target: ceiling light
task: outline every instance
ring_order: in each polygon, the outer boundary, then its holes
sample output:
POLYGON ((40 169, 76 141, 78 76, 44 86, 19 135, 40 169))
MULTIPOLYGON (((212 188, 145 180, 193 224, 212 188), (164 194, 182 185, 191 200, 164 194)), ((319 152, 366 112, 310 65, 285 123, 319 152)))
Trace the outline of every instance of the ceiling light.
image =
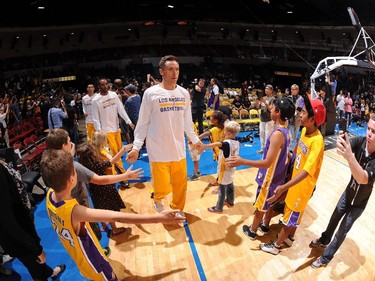
POLYGON ((287 14, 293 14, 293 11, 287 11, 287 14))
POLYGON ((44 10, 46 8, 43 6, 38 6, 38 8, 36 9, 40 10, 44 10))
POLYGON ((166 7, 173 9, 175 7, 173 5, 169 5, 166 7))

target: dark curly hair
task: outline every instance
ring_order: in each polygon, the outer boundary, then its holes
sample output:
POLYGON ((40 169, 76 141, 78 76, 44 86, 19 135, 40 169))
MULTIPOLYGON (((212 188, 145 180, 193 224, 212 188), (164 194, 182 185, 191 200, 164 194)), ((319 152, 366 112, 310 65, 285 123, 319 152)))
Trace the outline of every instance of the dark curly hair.
POLYGON ((215 110, 212 115, 212 118, 218 120, 218 128, 222 129, 224 128, 224 124, 227 119, 227 117, 222 111, 216 110, 215 110))
POLYGON ((78 162, 80 163, 87 168, 93 171, 96 164, 96 163, 101 162, 101 158, 94 146, 91 144, 86 142, 79 145, 78 145, 76 153, 77 154, 78 162))

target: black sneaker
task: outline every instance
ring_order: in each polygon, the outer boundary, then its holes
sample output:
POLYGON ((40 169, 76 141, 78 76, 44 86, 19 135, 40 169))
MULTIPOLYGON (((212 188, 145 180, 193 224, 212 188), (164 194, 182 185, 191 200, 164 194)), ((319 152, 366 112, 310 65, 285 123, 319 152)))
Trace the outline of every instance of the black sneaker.
POLYGON ((126 189, 130 187, 129 182, 125 180, 126 181, 120 182, 119 188, 123 190, 124 189, 126 189))
POLYGON ((259 226, 258 229, 264 234, 268 234, 269 232, 269 227, 265 226, 263 221, 262 221, 259 226))
POLYGON ((251 225, 250 227, 246 225, 243 225, 242 229, 244 234, 250 238, 251 240, 255 240, 257 235, 256 232, 251 231, 251 225))
POLYGON ((198 174, 194 174, 190 176, 189 179, 191 181, 193 181, 198 180, 199 176, 198 174))
POLYGON ((319 247, 325 248, 329 245, 327 244, 323 244, 318 237, 317 239, 315 239, 311 241, 309 246, 314 248, 319 247))
POLYGON ((57 280, 65 270, 66 269, 66 265, 64 264, 57 266, 60 268, 60 272, 56 275, 55 276, 51 276, 52 281, 53 280, 57 280))
POLYGON ((104 252, 104 253, 107 257, 111 254, 111 250, 109 246, 103 248, 104 252))

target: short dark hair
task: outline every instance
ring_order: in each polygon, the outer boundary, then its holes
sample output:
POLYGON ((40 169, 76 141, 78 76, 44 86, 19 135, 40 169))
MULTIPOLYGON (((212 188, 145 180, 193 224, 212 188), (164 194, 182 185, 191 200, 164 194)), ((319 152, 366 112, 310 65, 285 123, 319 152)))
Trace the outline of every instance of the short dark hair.
POLYGON ((60 105, 61 101, 59 98, 54 98, 52 102, 53 106, 57 106, 56 107, 60 105))
POLYGON ((308 114, 308 118, 315 117, 314 113, 310 100, 308 96, 304 96, 304 103, 306 110, 308 114))
POLYGON ((41 173, 43 180, 47 185, 52 188, 57 192, 64 190, 70 177, 74 174, 74 166, 73 159, 72 155, 68 152, 63 150, 46 150, 43 154, 40 164, 41 173))
POLYGON ((295 105, 294 105, 292 100, 287 97, 280 98, 282 99, 277 98, 274 100, 273 105, 274 105, 276 110, 280 111, 280 118, 283 122, 284 121, 291 119, 295 114, 295 105))
POLYGON ((57 129, 52 129, 47 136, 45 140, 46 145, 47 149, 53 149, 58 150, 62 149, 62 147, 63 145, 68 143, 68 139, 69 135, 67 131, 63 129, 59 128, 55 128, 57 129))
POLYGON ((178 60, 176 56, 172 55, 167 55, 163 57, 162 57, 159 63, 159 68, 162 69, 164 68, 166 62, 169 61, 176 61, 178 64, 178 60))

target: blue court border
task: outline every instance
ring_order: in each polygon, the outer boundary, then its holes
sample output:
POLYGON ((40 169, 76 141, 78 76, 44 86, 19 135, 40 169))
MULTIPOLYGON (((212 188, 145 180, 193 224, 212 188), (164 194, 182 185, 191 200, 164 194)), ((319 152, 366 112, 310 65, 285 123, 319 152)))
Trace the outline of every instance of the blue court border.
POLYGON ((203 269, 199 256, 193 239, 187 222, 185 220, 184 225, 184 227, 186 235, 187 235, 190 248, 193 255, 196 266, 200 279, 200 280, 205 281, 207 280, 206 276, 203 269))

